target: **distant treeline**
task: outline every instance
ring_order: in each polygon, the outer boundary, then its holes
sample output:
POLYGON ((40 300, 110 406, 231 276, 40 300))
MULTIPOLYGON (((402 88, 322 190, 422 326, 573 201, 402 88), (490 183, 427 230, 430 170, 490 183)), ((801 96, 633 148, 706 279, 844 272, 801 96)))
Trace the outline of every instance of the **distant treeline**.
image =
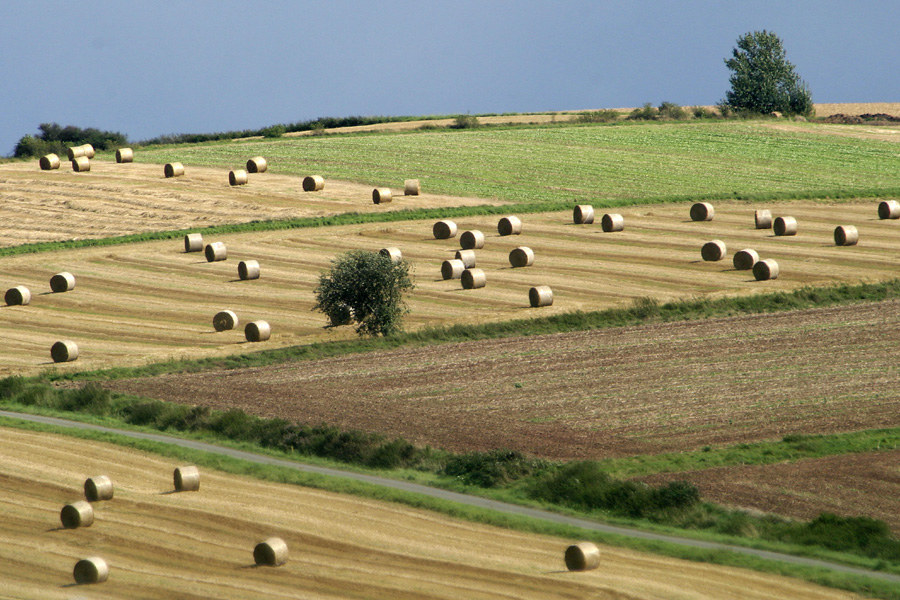
POLYGON ((121 133, 101 130, 94 128, 81 128, 71 125, 63 127, 55 123, 44 123, 39 125, 40 133, 36 136, 26 135, 21 138, 14 149, 13 157, 37 157, 52 153, 65 157, 69 146, 86 144, 90 144, 97 150, 112 150, 127 145, 127 137, 121 133))

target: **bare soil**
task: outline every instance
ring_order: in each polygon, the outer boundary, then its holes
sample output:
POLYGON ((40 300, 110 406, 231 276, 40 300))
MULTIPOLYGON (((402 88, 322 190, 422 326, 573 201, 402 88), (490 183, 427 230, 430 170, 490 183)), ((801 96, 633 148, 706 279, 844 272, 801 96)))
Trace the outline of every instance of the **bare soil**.
POLYGON ((456 451, 508 448, 554 459, 602 458, 695 449, 703 446, 777 439, 789 433, 830 433, 900 425, 900 390, 897 386, 900 357, 900 300, 801 311, 412 348, 259 368, 172 375, 104 383, 115 391, 219 409, 239 408, 254 415, 377 432, 456 451))
POLYGON ((800 519, 811 519, 824 512, 848 516, 867 516, 885 521, 896 535, 900 532, 900 450, 834 456, 775 465, 727 467, 676 473, 669 473, 640 478, 649 483, 657 484, 677 480, 687 480, 699 488, 703 498, 722 504, 739 508, 768 512, 800 519))
POLYGON ((0 428, 0 553, 0 578, 3 597, 48 600, 79 598, 220 599, 324 598, 473 599, 503 598, 629 600, 781 600, 849 600, 859 596, 774 575, 679 560, 604 546, 598 570, 570 574, 563 567, 563 553, 569 541, 465 522, 398 505, 283 484, 269 483, 202 468, 200 492, 172 493, 172 470, 179 462, 116 446, 43 433, 0 428), (69 530, 60 528, 59 513, 64 504, 81 498, 84 478, 105 473, 115 483, 114 499, 94 504, 95 522, 91 527, 69 530), (253 566, 253 545, 271 536, 282 537, 289 547, 289 562, 279 568, 253 566), (102 556, 110 565, 109 581, 91 586, 74 586, 72 569, 77 560, 90 556, 102 556))

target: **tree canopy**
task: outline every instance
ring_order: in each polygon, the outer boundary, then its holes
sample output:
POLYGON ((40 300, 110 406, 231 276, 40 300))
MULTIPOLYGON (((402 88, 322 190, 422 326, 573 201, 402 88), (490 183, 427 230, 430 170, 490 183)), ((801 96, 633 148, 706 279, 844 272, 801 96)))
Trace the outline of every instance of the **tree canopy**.
POLYGON ((751 111, 766 114, 777 111, 784 113, 808 116, 813 114, 812 96, 807 84, 796 74, 793 64, 787 60, 782 41, 775 33, 764 30, 751 32, 740 36, 730 58, 725 59, 725 64, 732 73, 730 77, 731 88, 726 94, 724 103, 734 109, 751 111))
POLYGON ((357 322, 356 332, 360 334, 388 335, 400 329, 402 315, 409 311, 403 299, 403 294, 414 287, 409 275, 409 264, 404 260, 395 263, 389 256, 369 251, 355 250, 346 253, 333 260, 330 270, 321 274, 315 293, 317 302, 313 309, 321 311, 327 315, 332 326, 357 322))

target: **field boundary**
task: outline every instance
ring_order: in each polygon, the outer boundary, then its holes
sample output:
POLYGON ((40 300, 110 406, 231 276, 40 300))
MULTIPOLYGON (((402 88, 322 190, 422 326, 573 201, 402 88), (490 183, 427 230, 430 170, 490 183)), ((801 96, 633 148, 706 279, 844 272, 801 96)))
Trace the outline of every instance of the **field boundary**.
MULTIPOLYGON (((775 562, 815 569, 817 573, 802 572, 799 576, 810 581, 835 587, 834 582, 823 576, 828 571, 900 585, 900 575, 870 570, 818 559, 753 548, 686 538, 603 523, 529 507, 505 503, 495 500, 388 478, 296 462, 194 440, 190 440, 159 434, 125 430, 51 417, 5 411, 0 411, 0 418, 59 429, 107 434, 109 442, 118 443, 115 438, 124 438, 166 445, 247 462, 323 477, 348 479, 368 487, 388 488, 402 495, 391 500, 403 502, 403 495, 414 495, 514 517, 523 518, 616 538, 629 538, 654 544, 657 551, 664 551, 666 545, 701 552, 702 558, 697 555, 687 558, 709 562, 726 561, 721 563, 747 567, 748 565, 734 563, 722 553, 735 553, 755 559, 749 568, 789 574, 773 565, 764 570, 765 563, 775 562)), ((453 516, 471 519, 473 515, 450 510, 453 516)), ((878 597, 893 597, 892 593, 882 590, 878 597)), ((426 503, 415 503, 422 508, 436 509, 426 503)), ((514 525, 506 521, 506 527, 514 525)))

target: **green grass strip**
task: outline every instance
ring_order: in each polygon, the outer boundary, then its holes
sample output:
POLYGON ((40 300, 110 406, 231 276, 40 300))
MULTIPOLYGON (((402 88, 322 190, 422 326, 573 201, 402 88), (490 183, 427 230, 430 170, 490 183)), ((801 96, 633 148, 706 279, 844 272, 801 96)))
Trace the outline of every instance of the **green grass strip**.
MULTIPOLYGON (((228 473, 253 477, 263 480, 315 488, 332 492, 396 503, 433 511, 450 517, 525 532, 554 536, 568 540, 584 540, 687 560, 748 569, 801 579, 812 583, 886 600, 900 600, 900 584, 855 574, 761 558, 738 553, 687 547, 667 542, 647 540, 599 532, 522 516, 510 515, 417 494, 356 481, 301 472, 283 467, 264 465, 157 442, 136 439, 104 432, 78 430, 0 417, 0 425, 45 432, 114 444, 177 459, 228 473)), ((560 549, 566 543, 561 540, 560 549)))
POLYGON ((254 367, 298 361, 314 360, 347 354, 387 350, 405 346, 421 346, 474 340, 559 333, 617 327, 812 308, 864 301, 879 301, 900 298, 900 278, 884 282, 807 287, 796 290, 727 298, 687 300, 660 304, 652 299, 639 299, 631 307, 587 312, 576 311, 544 317, 471 325, 456 325, 397 334, 393 336, 309 344, 223 357, 175 360, 136 367, 127 367, 77 372, 50 372, 45 377, 51 380, 78 380, 131 378, 169 373, 254 367))
POLYGON ((900 427, 826 435, 789 435, 779 441, 740 444, 717 448, 707 447, 700 451, 656 454, 597 461, 605 471, 615 478, 622 479, 671 472, 680 472, 738 465, 763 465, 846 454, 894 450, 900 448, 900 427))

